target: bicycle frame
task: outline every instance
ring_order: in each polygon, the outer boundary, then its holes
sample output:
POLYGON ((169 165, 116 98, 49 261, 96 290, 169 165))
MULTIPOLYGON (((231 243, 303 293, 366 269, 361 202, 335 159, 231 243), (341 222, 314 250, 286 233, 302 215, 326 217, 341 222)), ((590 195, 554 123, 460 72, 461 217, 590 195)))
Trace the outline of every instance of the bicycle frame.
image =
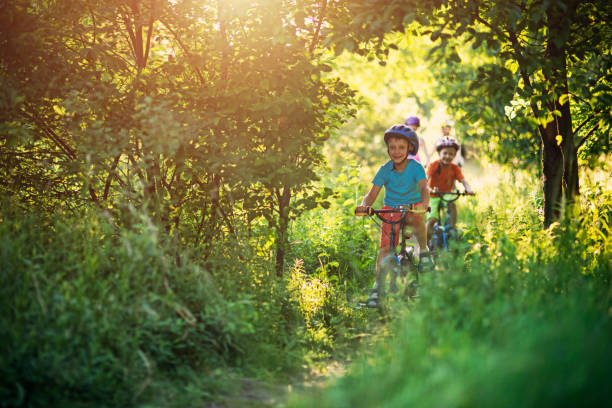
MULTIPOLYGON (((393 270, 389 287, 392 292, 396 290, 396 282, 398 275, 398 268, 403 278, 405 274, 402 267, 413 262, 412 257, 416 256, 413 251, 409 251, 407 247, 407 240, 410 236, 405 233, 405 228, 408 224, 406 218, 408 214, 423 214, 427 211, 414 210, 409 207, 400 207, 392 209, 384 209, 376 210, 369 208, 368 216, 376 215, 383 223, 391 224, 390 243, 393 248, 391 254, 397 263, 396 267, 393 270), (398 220, 392 221, 385 219, 383 214, 402 214, 398 220), (397 249, 398 245, 394 245, 396 238, 396 225, 399 224, 399 233, 401 234, 400 245, 400 250, 397 249)), ((378 278, 378 285, 381 295, 384 291, 384 283, 386 272, 381 269, 378 278)), ((419 269, 413 267, 414 277, 414 284, 418 283, 419 273, 419 269)))
MULTIPOLYGON (((438 221, 434 225, 434 229, 433 234, 436 234, 436 229, 438 229, 442 232, 441 249, 448 250, 448 243, 449 231, 453 228, 450 223, 451 214, 450 213, 450 208, 449 204, 458 200, 460 196, 464 196, 469 194, 464 192, 456 191, 451 192, 437 191, 436 196, 440 198, 441 203, 438 207, 438 221), (442 206, 444 206, 446 210, 446 217, 443 224, 441 215, 442 213, 442 206), (451 195, 455 197, 451 199, 445 198, 445 195, 451 195)), ((430 249, 434 250, 437 245, 431 245, 430 249)), ((434 239, 434 237, 432 234, 432 244, 434 239)))

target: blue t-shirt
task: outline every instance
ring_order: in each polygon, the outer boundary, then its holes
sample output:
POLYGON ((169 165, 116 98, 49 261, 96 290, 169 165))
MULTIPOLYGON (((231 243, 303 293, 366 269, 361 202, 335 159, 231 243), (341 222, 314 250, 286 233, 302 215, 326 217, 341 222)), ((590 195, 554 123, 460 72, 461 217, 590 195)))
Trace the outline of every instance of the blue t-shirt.
POLYGON ((426 179, 426 175, 423 166, 415 160, 410 160, 403 172, 398 172, 393 169, 393 161, 390 160, 380 167, 373 180, 373 184, 381 187, 385 187, 384 205, 392 207, 403 205, 413 204, 421 201, 420 193, 418 183, 421 180, 426 179))

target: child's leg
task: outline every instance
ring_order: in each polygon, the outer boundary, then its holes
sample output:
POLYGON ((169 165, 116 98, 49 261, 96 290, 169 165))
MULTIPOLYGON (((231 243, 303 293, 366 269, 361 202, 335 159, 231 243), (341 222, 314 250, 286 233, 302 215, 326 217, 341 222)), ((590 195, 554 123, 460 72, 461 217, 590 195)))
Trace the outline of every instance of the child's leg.
POLYGON ((427 243, 427 230, 424 218, 421 214, 416 216, 412 217, 412 224, 414 231, 416 237, 420 248, 420 252, 428 252, 429 250, 427 243))
POLYGON ((448 203, 449 210, 450 214, 450 225, 453 227, 455 227, 457 219, 457 211, 455 203, 451 202, 452 203, 448 203))
POLYGON ((432 217, 433 218, 429 218, 426 225, 427 233, 427 240, 428 242, 431 240, 433 232, 433 228, 436 222, 438 222, 438 220, 436 218, 432 217))
MULTIPOLYGON (((378 256, 376 262, 376 279, 378 280, 382 263, 389 254, 390 254, 392 245, 395 249, 399 241, 399 237, 400 233, 399 224, 392 225, 388 223, 382 223, 378 256), (395 238, 393 244, 391 241, 391 229, 394 228, 394 236, 395 238)), ((384 216, 385 219, 389 221, 395 221, 399 220, 400 216, 399 214, 391 213, 384 216)), ((382 209, 389 209, 392 207, 385 207, 382 209)))
POLYGON ((379 250, 376 262, 376 281, 378 281, 380 275, 380 271, 381 265, 383 261, 389 254, 390 250, 390 246, 381 246, 379 250))
POLYGON ((376 278, 374 286, 368 297, 365 304, 369 307, 378 307, 379 292, 384 292, 383 288, 379 288, 379 281, 381 265, 384 260, 388 255, 390 251, 390 246, 381 246, 378 253, 376 263, 376 278))
POLYGON ((427 215, 427 241, 431 240, 434 224, 439 221, 437 218, 438 210, 440 203, 440 197, 430 197, 430 211, 427 215))

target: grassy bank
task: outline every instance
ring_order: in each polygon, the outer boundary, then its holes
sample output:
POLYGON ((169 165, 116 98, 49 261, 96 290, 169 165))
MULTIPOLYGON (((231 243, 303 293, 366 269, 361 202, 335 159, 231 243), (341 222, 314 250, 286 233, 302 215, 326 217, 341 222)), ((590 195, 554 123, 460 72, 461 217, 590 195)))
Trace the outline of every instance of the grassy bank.
POLYGON ((309 268, 310 260, 294 262, 281 280, 276 278, 272 261, 261 254, 261 248, 252 244, 247 235, 220 247, 215 256, 201 260, 197 249, 176 245, 143 214, 133 214, 138 221, 120 228, 103 214, 92 211, 78 214, 46 214, 36 211, 26 211, 16 203, 4 201, 0 218, 0 334, 0 406, 48 407, 53 406, 192 406, 214 401, 225 401, 224 405, 233 406, 255 382, 272 384, 285 381, 316 366, 347 340, 363 318, 347 307, 344 292, 327 276, 309 268))
MULTIPOLYGON (((373 324, 380 324, 378 313, 354 307, 374 279, 374 262, 378 233, 374 224, 351 214, 362 195, 358 168, 346 167, 334 182, 338 187, 329 207, 316 209, 292 223, 288 264, 283 279, 276 279, 267 236, 239 230, 239 240, 220 244, 216 255, 202 260, 196 247, 179 246, 151 223, 145 214, 131 214, 135 222, 121 228, 104 214, 92 211, 76 214, 44 214, 5 200, 0 217, 0 346, 7 351, 0 356, 0 406, 158 406, 177 407, 216 404, 220 406, 273 406, 281 402, 287 383, 299 382, 299 375, 349 354, 373 324)), ((516 173, 474 183, 481 194, 460 203, 463 243, 459 256, 441 256, 435 271, 423 277, 418 301, 408 307, 402 303, 390 311, 391 324, 378 332, 382 340, 378 346, 358 349, 361 355, 337 385, 314 397, 292 396, 291 406, 354 407, 537 405, 551 406, 598 405, 610 398, 612 326, 610 322, 610 241, 609 226, 612 197, 606 178, 586 174, 581 208, 547 230, 541 229, 540 198, 536 180, 516 173)))
POLYGON ((391 333, 376 347, 364 351, 364 355, 336 385, 313 397, 296 397, 290 407, 396 407, 583 406, 605 406, 612 397, 608 384, 612 381, 611 259, 610 216, 612 209, 612 193, 604 178, 585 174, 581 210, 568 210, 565 219, 544 231, 541 226, 540 195, 537 180, 518 174, 495 177, 495 184, 477 182, 480 193, 475 200, 464 200, 461 206, 464 234, 460 255, 447 254, 439 259, 435 271, 423 277, 420 289, 420 299, 411 307, 394 309, 391 333))

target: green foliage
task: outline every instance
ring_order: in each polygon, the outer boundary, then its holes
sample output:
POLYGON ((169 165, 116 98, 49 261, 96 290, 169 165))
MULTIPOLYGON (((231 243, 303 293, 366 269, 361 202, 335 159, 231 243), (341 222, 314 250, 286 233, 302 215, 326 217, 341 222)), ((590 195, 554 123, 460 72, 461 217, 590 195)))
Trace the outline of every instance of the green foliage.
POLYGON ((339 380, 337 385, 312 397, 294 401, 290 406, 354 407, 449 406, 604 406, 612 395, 606 384, 612 380, 611 365, 612 324, 609 313, 612 302, 612 251, 609 218, 612 202, 609 186, 588 182, 589 192, 584 197, 579 215, 568 212, 568 216, 546 230, 541 230, 537 204, 541 197, 530 177, 515 175, 502 178, 498 188, 485 195, 478 195, 479 202, 466 201, 460 212, 468 216, 470 227, 465 226, 464 247, 457 256, 447 252, 438 259, 435 271, 422 277, 419 300, 410 308, 394 310, 393 334, 355 363, 351 373, 339 380))
MULTIPOLYGON (((434 75, 439 80, 434 83, 436 97, 444 101, 457 120, 456 129, 462 140, 471 146, 482 155, 497 163, 536 170, 541 162, 541 152, 540 139, 533 122, 529 119, 528 106, 524 101, 514 101, 515 87, 513 74, 503 66, 495 52, 483 47, 474 50, 467 47, 460 47, 461 60, 457 62, 448 58, 442 63, 435 64, 432 68, 434 75)), ((438 58, 443 57, 437 52, 438 58)))
POLYGON ((321 148, 326 139, 353 113, 353 93, 343 82, 325 73, 329 68, 313 51, 319 46, 315 27, 308 25, 298 29, 293 18, 297 13, 317 13, 315 1, 273 8, 265 2, 244 2, 180 1, 161 5, 156 2, 81 2, 69 8, 62 2, 40 2, 34 6, 26 1, 16 1, 3 9, 0 31, 3 39, 0 45, 2 82, 0 128, 7 137, 0 141, 2 192, 51 211, 59 207, 75 209, 87 206, 103 207, 121 222, 128 206, 147 209, 155 224, 165 229, 178 241, 208 241, 258 218, 264 218, 277 232, 277 247, 284 249, 288 216, 296 216, 321 198, 312 193, 312 182, 318 179, 315 170, 322 162, 321 148))
MULTIPOLYGON (((544 26, 565 2, 530 2, 526 13, 511 2, 440 2, 389 1, 324 3, 318 2, 225 1, 123 2, 119 1, 37 2, 19 0, 3 6, 0 18, 0 265, 0 406, 131 406, 136 405, 201 406, 227 392, 245 376, 284 376, 335 354, 367 326, 367 312, 352 307, 374 278, 376 227, 351 213, 365 193, 360 186, 386 158, 381 136, 384 129, 414 113, 430 118, 440 109, 436 95, 462 120, 457 130, 473 138, 498 161, 524 166, 539 160, 534 129, 565 117, 564 105, 570 102, 575 134, 552 135, 559 145, 574 141, 584 163, 610 170, 599 155, 609 151, 610 97, 609 29, 610 6, 605 2, 582 3, 567 15, 567 35, 547 41, 544 26), (558 57, 542 62, 540 49, 567 44, 568 93, 558 88, 558 57), (517 61, 497 28, 516 30, 526 61, 517 61), (345 49, 387 68, 355 69, 358 58, 341 53, 345 49), (362 98, 332 73, 335 69, 359 86, 362 98), (341 130, 358 103, 367 110, 341 130), (339 175, 320 175, 327 158, 339 175), (533 120, 533 102, 546 113, 533 120), (434 68, 418 62, 440 56, 434 68), (430 37, 418 40, 406 36, 405 30, 430 37), (519 68, 536 84, 528 87, 519 68), (430 55, 431 41, 440 44, 430 55)), ((567 218, 540 232, 541 194, 529 187, 517 194, 509 186, 535 184, 517 174, 498 195, 483 195, 478 207, 471 207, 464 259, 441 258, 438 272, 424 278, 420 300, 395 327, 399 339, 381 351, 380 365, 344 379, 344 385, 361 387, 363 394, 340 391, 331 406, 414 400, 418 405, 494 405, 495 398, 508 388, 508 404, 525 394, 532 404, 599 401, 609 377, 609 362, 610 215, 609 180, 590 181, 583 190, 582 210, 564 209, 567 218), (529 376, 553 379, 523 394, 529 376), (573 394, 546 394, 538 392, 553 382, 573 394), (577 369, 572 377, 560 376, 569 367, 577 369)))
POLYGON ((506 150, 495 157, 516 166, 538 158, 537 149, 542 148, 541 167, 543 177, 545 226, 559 218, 562 199, 572 200, 579 194, 578 151, 583 148, 581 164, 591 164, 586 152, 594 153, 593 160, 609 150, 610 75, 608 67, 611 37, 607 22, 612 15, 612 7, 608 1, 581 2, 567 1, 544 2, 488 1, 426 1, 420 2, 379 0, 365 4, 357 1, 346 1, 335 22, 336 31, 327 39, 337 52, 347 49, 362 54, 369 52, 385 61, 391 47, 384 40, 386 34, 407 31, 416 35, 430 35, 431 42, 438 42, 431 55, 438 55, 442 73, 452 77, 454 68, 463 61, 457 47, 470 44, 472 50, 482 49, 481 55, 486 55, 475 69, 467 69, 466 75, 459 75, 461 89, 447 90, 445 85, 438 87, 444 99, 463 97, 463 104, 455 103, 453 115, 465 122, 468 130, 476 117, 485 128, 475 134, 486 137, 490 134, 509 143, 489 143, 489 151, 506 150), (529 129, 539 132, 539 141, 529 129), (384 12, 371 13, 373 6, 384 12), (580 117, 580 125, 574 122, 580 117), (511 158, 518 151, 518 157, 511 158))
POLYGON ((373 242, 371 232, 375 226, 363 227, 364 220, 354 216, 353 210, 361 201, 365 193, 360 189, 361 183, 360 176, 361 168, 350 164, 343 167, 337 177, 326 181, 335 185, 334 195, 330 202, 329 208, 317 208, 297 220, 292 227, 290 257, 304 261, 304 269, 312 274, 324 276, 338 286, 344 288, 349 296, 351 290, 361 288, 373 279, 376 242, 373 242))
POLYGON ((342 323, 348 323, 351 312, 341 294, 342 287, 336 285, 334 280, 330 280, 323 270, 316 275, 307 273, 301 260, 296 260, 288 276, 287 288, 290 300, 296 307, 305 321, 305 329, 310 350, 309 354, 311 359, 319 359, 330 356, 330 352, 334 351, 338 338, 347 327, 342 327, 342 323))
POLYGON ((328 339, 328 346, 320 350, 325 354, 339 347, 354 336, 364 330, 366 316, 355 308, 358 298, 363 292, 363 288, 369 286, 374 278, 375 252, 376 243, 372 241, 368 229, 362 227, 361 223, 352 212, 363 196, 359 189, 359 167, 348 165, 343 168, 338 177, 323 181, 334 185, 334 194, 329 200, 330 205, 326 208, 320 207, 312 210, 294 222, 291 229, 289 259, 295 259, 288 283, 293 301, 298 302, 299 308, 307 323, 306 327, 312 336, 328 339), (296 294, 296 290, 301 287, 303 291, 296 294))
POLYGON ((427 61, 427 53, 431 45, 425 38, 403 36, 399 35, 388 35, 388 41, 396 45, 389 52, 386 58, 387 64, 383 67, 365 57, 349 53, 344 53, 334 58, 334 69, 342 79, 351 85, 358 93, 360 100, 360 109, 356 116, 340 129, 338 136, 330 139, 325 148, 330 165, 334 168, 339 168, 347 163, 354 161, 370 168, 377 168, 388 159, 384 146, 383 137, 385 131, 394 124, 403 123, 408 115, 417 115, 421 117, 422 125, 419 134, 427 140, 428 150, 432 152, 432 139, 439 136, 438 123, 442 122, 441 104, 435 96, 433 88, 437 80, 432 74, 432 70, 427 61))
POLYGON ((239 343, 254 331, 245 321, 247 316, 218 293, 209 274, 192 263, 178 269, 160 247, 156 228, 145 220, 132 231, 116 233, 104 219, 85 213, 79 223, 59 215, 48 221, 32 216, 19 216, 3 210, 1 232, 2 348, 9 352, 2 355, 2 399, 9 406, 44 406, 95 402, 111 405, 129 405, 141 394, 160 370, 168 370, 177 365, 186 365, 196 368, 211 367, 242 353, 239 343))
MULTIPOLYGON (((178 403, 163 387, 170 377, 174 388, 185 387, 181 382, 189 382, 201 391, 182 396, 193 403, 211 398, 229 387, 220 383, 224 370, 242 367, 248 374, 294 370, 313 357, 305 357, 304 348, 330 350, 331 337, 307 331, 314 327, 321 333, 336 326, 336 319, 343 307, 338 294, 325 293, 325 330, 314 320, 319 318, 291 300, 309 295, 302 286, 286 288, 271 271, 271 264, 245 243, 209 258, 205 268, 183 249, 177 260, 177 249, 149 218, 135 213, 132 228, 118 230, 105 217, 84 211, 79 219, 60 214, 47 218, 25 213, 13 203, 5 200, 0 218, 1 341, 4 352, 0 360, 1 379, 0 398, 5 406, 35 406, 93 404, 104 406, 129 406, 157 395, 171 404, 178 403)), ((351 318, 349 311, 342 315, 346 325, 351 318)))

